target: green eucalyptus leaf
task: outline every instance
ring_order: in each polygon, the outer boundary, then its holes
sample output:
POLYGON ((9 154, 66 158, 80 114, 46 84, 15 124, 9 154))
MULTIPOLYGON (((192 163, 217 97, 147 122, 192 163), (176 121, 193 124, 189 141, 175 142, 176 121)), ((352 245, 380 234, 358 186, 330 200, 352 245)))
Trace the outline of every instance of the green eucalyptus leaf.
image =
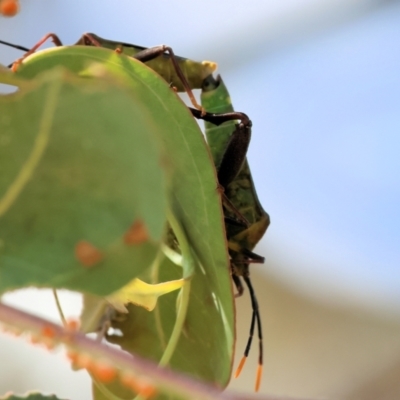
MULTIPOLYGON (((223 387, 230 379, 233 350, 234 324, 234 309, 223 218, 214 166, 208 148, 196 122, 189 111, 167 84, 152 70, 135 60, 101 48, 75 46, 47 50, 28 57, 20 67, 16 76, 26 79, 32 79, 40 72, 61 64, 89 81, 95 76, 103 76, 104 69, 112 73, 123 85, 140 94, 140 102, 150 110, 153 124, 156 128, 151 132, 157 137, 163 151, 162 166, 170 171, 167 187, 169 208, 180 227, 189 244, 194 263, 194 270, 188 302, 188 310, 183 329, 180 334, 176 349, 169 363, 171 367, 223 387)), ((161 297, 157 308, 152 312, 130 305, 128 318, 118 326, 124 336, 118 342, 124 349, 160 361, 171 338, 177 317, 175 292, 161 297)), ((182 270, 165 258, 159 267, 159 282, 182 278, 182 270)), ((148 274, 141 274, 141 279, 155 284, 148 274)), ((149 131, 145 130, 141 133, 147 135, 149 131)))
POLYGON ((114 82, 98 79, 89 80, 75 77, 59 70, 50 72, 22 86, 17 93, 0 97, 0 171, 0 292, 26 286, 60 287, 103 295, 112 292, 146 269, 153 261, 162 236, 165 222, 165 174, 159 166, 162 157, 153 132, 157 129, 147 108, 133 92, 114 82), (89 268, 77 256, 77 246, 82 242, 88 242, 101 252, 101 260, 89 268), (142 221, 149 234, 148 239, 136 245, 127 245, 124 240, 126 232, 135 221, 142 221))

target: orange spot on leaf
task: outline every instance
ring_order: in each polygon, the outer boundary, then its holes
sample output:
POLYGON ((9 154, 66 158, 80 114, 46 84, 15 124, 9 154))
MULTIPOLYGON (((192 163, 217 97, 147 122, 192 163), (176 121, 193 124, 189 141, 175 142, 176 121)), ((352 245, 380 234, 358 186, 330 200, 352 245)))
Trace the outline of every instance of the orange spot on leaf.
POLYGON ((94 364, 93 359, 89 354, 83 353, 79 353, 77 356, 76 361, 76 365, 81 368, 84 368, 92 372, 94 364))
POLYGON ((56 330, 51 326, 44 326, 41 331, 43 345, 48 349, 46 350, 53 350, 57 345, 55 338, 57 334, 56 330))
POLYGON ((75 256, 78 261, 85 267, 92 267, 103 259, 103 254, 94 246, 90 243, 86 241, 82 240, 75 245, 75 256))
POLYGON ((4 325, 0 325, 1 331, 7 334, 8 334, 19 337, 20 336, 23 334, 23 330, 21 330, 15 327, 4 325))
POLYGON ((52 326, 45 326, 42 328, 41 335, 44 337, 50 339, 54 339, 56 335, 56 332, 52 326))
POLYGON ((136 220, 125 234, 124 237, 124 242, 128 245, 137 245, 146 242, 149 238, 147 230, 145 224, 140 220, 136 220))
POLYGON ((53 341, 48 339, 49 340, 47 340, 43 343, 45 347, 48 351, 51 351, 55 349, 58 345, 59 344, 53 341))
POLYGON ((149 399, 153 397, 157 394, 157 390, 154 386, 148 385, 146 386, 142 386, 142 387, 138 392, 139 395, 146 399, 149 399))
POLYGON ((78 322, 80 321, 74 318, 69 318, 66 322, 66 328, 71 331, 75 331, 74 332, 78 331, 80 323, 78 322))
POLYGON ((71 362, 72 364, 76 365, 79 355, 76 351, 72 349, 68 349, 66 352, 67 359, 68 358, 71 362))
POLYGON ((106 361, 101 360, 99 361, 95 361, 91 369, 94 376, 99 380, 104 383, 109 383, 113 381, 117 375, 117 371, 115 367, 108 362, 106 361))
POLYGON ((30 336, 29 340, 31 344, 36 345, 40 343, 41 343, 41 337, 36 334, 32 333, 30 336))
POLYGON ((132 373, 123 373, 120 378, 121 383, 136 393, 147 399, 152 397, 157 394, 157 390, 147 379, 133 375, 132 373))

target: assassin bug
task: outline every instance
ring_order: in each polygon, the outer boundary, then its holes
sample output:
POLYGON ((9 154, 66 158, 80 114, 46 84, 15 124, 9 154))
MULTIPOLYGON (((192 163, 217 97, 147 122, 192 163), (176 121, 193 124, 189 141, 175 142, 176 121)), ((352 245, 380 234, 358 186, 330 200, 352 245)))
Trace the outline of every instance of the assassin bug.
MULTIPOLYGON (((244 290, 241 282, 242 278, 250 292, 251 303, 253 308, 249 337, 243 357, 235 373, 235 378, 240 374, 250 350, 255 327, 257 326, 259 345, 259 357, 255 388, 257 392, 261 383, 263 356, 262 327, 257 299, 250 278, 249 267, 250 263, 264 263, 264 258, 252 252, 253 249, 263 236, 270 223, 269 215, 264 211, 259 201, 246 157, 251 134, 251 122, 245 114, 234 112, 228 90, 219 75, 216 79, 211 75, 203 81, 201 100, 202 105, 208 112, 204 118, 206 127, 205 131, 208 143, 218 171, 218 178, 226 196, 236 210, 243 216, 247 223, 243 224, 235 220, 235 216, 229 209, 225 208, 225 224, 232 271, 232 279, 238 291, 237 297, 242 295, 244 290), (239 119, 240 123, 236 123, 231 119, 239 119), (208 116, 212 113, 214 119, 208 116)), ((195 116, 199 117, 199 110, 191 110, 195 116)))
MULTIPOLYGON (((186 90, 197 109, 190 108, 194 117, 205 120, 207 141, 217 167, 219 184, 222 188, 226 231, 232 272, 232 279, 238 291, 237 296, 242 296, 244 289, 242 283, 242 278, 251 293, 252 315, 249 337, 244 354, 235 375, 239 375, 250 350, 255 328, 257 327, 259 343, 259 364, 256 380, 256 392, 259 388, 262 374, 263 355, 261 322, 257 299, 249 275, 249 264, 254 263, 264 263, 264 258, 252 252, 255 246, 264 234, 270 223, 269 215, 264 211, 258 199, 246 157, 247 150, 251 136, 251 122, 247 115, 233 110, 228 91, 221 78, 213 78, 212 73, 216 67, 214 63, 208 62, 199 63, 180 57, 176 57, 170 48, 160 46, 149 49, 129 44, 110 41, 91 34, 84 34, 75 45, 81 45, 106 47, 129 55, 146 63, 180 91, 186 90), (196 88, 202 88, 202 107, 198 105, 190 91, 196 88), (234 122, 240 119, 240 123, 234 122)), ((31 53, 50 37, 56 45, 62 45, 57 35, 49 34, 30 50, 20 46, 12 46, 31 53)), ((0 43, 11 45, 5 42, 0 41, 0 43)))

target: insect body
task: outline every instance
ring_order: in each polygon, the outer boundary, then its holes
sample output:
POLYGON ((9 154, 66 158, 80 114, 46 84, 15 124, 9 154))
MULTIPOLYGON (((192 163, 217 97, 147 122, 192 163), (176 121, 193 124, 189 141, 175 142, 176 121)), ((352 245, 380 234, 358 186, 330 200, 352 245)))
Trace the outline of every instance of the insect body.
MULTIPOLYGON (((229 252, 231 258, 232 278, 238 291, 237 297, 243 293, 243 287, 241 281, 243 279, 249 290, 253 309, 249 339, 242 359, 235 375, 238 376, 249 353, 255 326, 258 326, 259 350, 259 364, 256 381, 256 391, 258 390, 261 380, 263 358, 262 337, 262 330, 257 300, 249 277, 249 263, 264 263, 264 258, 252 252, 255 246, 264 234, 270 223, 269 215, 263 209, 258 198, 246 158, 247 147, 250 140, 251 122, 244 117, 239 124, 229 120, 219 127, 211 122, 205 122, 207 140, 218 171, 218 176, 227 198, 241 215, 248 221, 247 225, 235 222, 235 215, 225 207, 225 221, 229 252), (233 171, 230 175, 224 171, 231 167, 233 171)), ((227 89, 220 77, 214 79, 211 75, 203 83, 203 88, 201 97, 203 106, 207 112, 225 115, 234 112, 227 89)))
MULTIPOLYGON (((212 76, 212 68, 207 69, 207 61, 201 64, 179 57, 175 57, 179 64, 191 89, 198 88, 201 81, 202 95, 202 105, 208 113, 200 112, 195 109, 191 109, 194 116, 205 120, 207 140, 216 166, 218 170, 218 181, 224 190, 223 201, 225 212, 225 222, 232 272, 232 278, 238 291, 238 296, 242 295, 244 289, 241 282, 242 277, 249 290, 253 309, 249 339, 243 356, 235 376, 239 375, 250 350, 255 326, 257 325, 259 342, 259 365, 256 381, 256 391, 258 391, 261 380, 263 357, 262 329, 257 299, 250 280, 249 267, 250 263, 263 263, 265 259, 251 251, 263 236, 269 225, 270 221, 269 215, 264 211, 259 201, 246 158, 247 149, 250 141, 251 131, 251 122, 245 114, 235 112, 232 105, 228 91, 220 77, 216 79, 212 76), (241 119, 239 124, 235 123, 235 119, 241 119)), ((114 42, 102 39, 90 33, 102 46, 113 49, 119 48, 127 55, 143 54, 146 49, 128 44, 114 42)), ((162 66, 171 63, 160 63, 158 58, 149 65, 168 81, 170 75, 164 74, 162 66)), ((88 41, 84 34, 80 41, 88 41)), ((181 86, 177 84, 177 90, 184 90, 181 86)))
POLYGON ((182 71, 185 80, 188 82, 191 89, 201 89, 203 80, 215 71, 217 67, 216 63, 209 61, 205 61, 199 62, 173 55, 172 64, 170 55, 161 50, 164 46, 159 46, 147 48, 127 43, 113 41, 102 38, 92 33, 84 33, 75 45, 94 45, 119 51, 124 54, 138 59, 146 64, 164 78, 167 82, 172 84, 178 91, 184 91, 187 89, 182 81, 182 77, 177 70, 182 71), (175 62, 179 67, 177 69, 175 62))

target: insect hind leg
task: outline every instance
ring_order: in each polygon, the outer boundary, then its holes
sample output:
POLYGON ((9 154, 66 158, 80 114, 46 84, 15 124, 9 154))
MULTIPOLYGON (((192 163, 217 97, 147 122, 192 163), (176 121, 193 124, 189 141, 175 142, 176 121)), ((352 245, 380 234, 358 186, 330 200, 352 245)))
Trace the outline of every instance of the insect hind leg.
POLYGON ((245 248, 243 248, 242 251, 243 255, 245 255, 247 259, 247 262, 251 263, 262 264, 265 262, 265 257, 259 255, 245 248))
POLYGON ((232 274, 232 279, 238 292, 235 295, 235 297, 240 297, 243 295, 244 289, 244 288, 241 282, 240 277, 234 274, 232 274))
MULTIPOLYGON (((249 290, 252 306, 252 318, 250 327, 249 336, 243 356, 235 373, 235 377, 239 376, 242 370, 249 353, 253 339, 255 326, 257 325, 259 344, 259 353, 258 366, 255 385, 255 391, 258 392, 260 385, 262 376, 263 360, 263 341, 261 319, 259 311, 258 302, 252 285, 249 276, 243 276, 243 280, 244 280, 249 290)), ((235 277, 233 279, 236 285, 235 277)))

